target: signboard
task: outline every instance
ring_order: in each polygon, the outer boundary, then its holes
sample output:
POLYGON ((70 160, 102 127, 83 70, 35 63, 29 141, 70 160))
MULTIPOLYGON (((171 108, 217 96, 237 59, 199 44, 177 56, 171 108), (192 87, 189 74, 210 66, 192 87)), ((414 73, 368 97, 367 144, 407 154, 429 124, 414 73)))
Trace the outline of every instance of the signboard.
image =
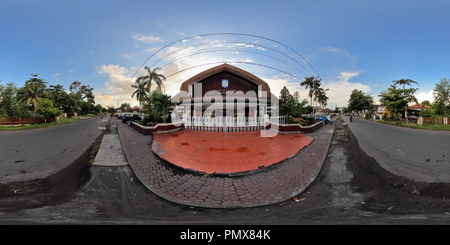
POLYGON ((228 79, 223 79, 222 82, 222 86, 223 88, 227 88, 229 84, 228 79))

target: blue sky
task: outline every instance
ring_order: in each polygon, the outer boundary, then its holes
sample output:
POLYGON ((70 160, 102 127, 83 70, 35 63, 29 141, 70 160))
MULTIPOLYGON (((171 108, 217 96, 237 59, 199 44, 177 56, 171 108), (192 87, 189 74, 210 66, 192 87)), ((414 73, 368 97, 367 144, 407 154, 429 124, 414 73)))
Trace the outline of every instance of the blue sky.
MULTIPOLYGON (((137 101, 131 98, 132 91, 130 85, 137 70, 155 51, 175 41, 201 34, 216 33, 242 33, 264 37, 281 43, 293 49, 312 65, 305 70, 321 77, 325 88, 330 88, 328 107, 346 106, 351 89, 360 89, 371 95, 377 95, 394 81, 403 78, 417 81, 419 90, 416 95, 420 101, 427 99, 432 100, 432 91, 439 78, 450 77, 450 49, 449 45, 450 1, 400 1, 344 1, 326 0, 304 1, 299 0, 285 1, 246 0, 234 1, 191 1, 83 0, 72 1, 20 0, 0 0, 0 78, 3 84, 12 82, 21 87, 36 72, 50 84, 62 84, 67 91, 72 81, 79 81, 94 88, 97 104, 118 106, 125 101, 137 106, 137 101)), ((163 69, 163 74, 167 76, 179 70, 206 63, 224 61, 248 62, 272 67, 278 70, 247 64, 235 64, 269 82, 274 94, 278 95, 282 86, 287 86, 291 93, 298 90, 302 99, 308 97, 304 87, 299 86, 299 80, 280 71, 302 78, 304 74, 289 65, 305 62, 302 58, 286 48, 265 39, 245 36, 217 35, 181 41, 161 51, 145 65, 149 65, 158 58, 173 51, 180 51, 165 59, 180 58, 163 69), (219 51, 201 53, 202 44, 215 41, 217 45, 209 44, 209 48, 214 48, 219 51), (271 51, 262 47, 273 47, 271 51)), ((167 92, 173 94, 179 91, 179 83, 209 66, 204 66, 169 77, 167 92)))

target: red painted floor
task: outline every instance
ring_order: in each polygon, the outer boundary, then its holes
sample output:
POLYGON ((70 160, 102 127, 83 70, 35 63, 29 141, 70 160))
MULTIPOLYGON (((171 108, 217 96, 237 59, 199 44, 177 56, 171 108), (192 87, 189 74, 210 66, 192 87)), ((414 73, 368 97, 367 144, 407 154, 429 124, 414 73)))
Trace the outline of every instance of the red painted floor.
POLYGON ((177 166, 195 171, 209 174, 218 173, 226 174, 256 170, 260 167, 267 167, 279 162, 297 153, 303 148, 311 143, 314 139, 304 134, 292 134, 284 135, 278 134, 274 137, 260 137, 260 131, 233 132, 214 132, 191 130, 184 129, 176 132, 165 134, 154 134, 154 140, 162 144, 160 148, 166 152, 159 155, 160 157, 177 166))

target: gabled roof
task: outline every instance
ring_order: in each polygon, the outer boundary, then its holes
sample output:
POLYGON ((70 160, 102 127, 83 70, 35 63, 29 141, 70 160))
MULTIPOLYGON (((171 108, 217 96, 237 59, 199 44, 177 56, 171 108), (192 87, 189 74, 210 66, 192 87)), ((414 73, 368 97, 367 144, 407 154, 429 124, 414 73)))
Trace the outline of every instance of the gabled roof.
POLYGON ((244 78, 253 83, 257 85, 262 85, 262 91, 267 91, 268 98, 270 95, 270 87, 266 82, 252 74, 246 71, 231 65, 227 64, 224 64, 217 66, 202 72, 192 77, 181 84, 180 91, 184 91, 188 92, 188 88, 189 84, 193 84, 203 80, 211 76, 221 72, 226 71, 230 72, 244 78))
MULTIPOLYGON (((421 104, 417 104, 412 106, 408 107, 411 109, 421 109, 422 105, 421 104)), ((424 104, 424 109, 428 109, 432 107, 425 105, 424 104)))

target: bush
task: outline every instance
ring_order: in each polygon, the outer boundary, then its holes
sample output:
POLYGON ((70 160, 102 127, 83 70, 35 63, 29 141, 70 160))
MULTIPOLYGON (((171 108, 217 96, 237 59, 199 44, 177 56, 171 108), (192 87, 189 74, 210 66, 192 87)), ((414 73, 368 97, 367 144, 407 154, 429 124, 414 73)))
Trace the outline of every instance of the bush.
POLYGON ((313 118, 309 118, 303 117, 305 118, 293 118, 293 123, 298 123, 303 126, 308 126, 312 124, 313 120, 313 118))
POLYGON ((367 112, 365 115, 365 119, 369 119, 372 118, 373 114, 371 111, 367 112))
POLYGON ((152 117, 148 116, 147 116, 143 118, 143 125, 146 126, 153 126, 157 124, 158 123, 153 120, 152 121, 152 117))
POLYGON ((387 111, 387 110, 383 112, 382 117, 386 119, 387 120, 397 120, 398 118, 398 117, 394 112, 390 111, 387 111))
POLYGON ((424 119, 424 124, 431 124, 429 125, 439 124, 441 120, 439 117, 440 116, 433 115, 432 116, 426 117, 424 119))
POLYGON ((302 117, 302 119, 305 119, 303 120, 308 121, 308 125, 307 126, 311 125, 314 121, 314 117, 302 117))
POLYGON ((431 107, 430 109, 424 110, 421 111, 419 115, 421 117, 431 117, 435 115, 433 114, 435 114, 433 109, 431 107))
POLYGON ((311 124, 310 121, 300 118, 299 117, 298 123, 303 126, 309 126, 311 124))

